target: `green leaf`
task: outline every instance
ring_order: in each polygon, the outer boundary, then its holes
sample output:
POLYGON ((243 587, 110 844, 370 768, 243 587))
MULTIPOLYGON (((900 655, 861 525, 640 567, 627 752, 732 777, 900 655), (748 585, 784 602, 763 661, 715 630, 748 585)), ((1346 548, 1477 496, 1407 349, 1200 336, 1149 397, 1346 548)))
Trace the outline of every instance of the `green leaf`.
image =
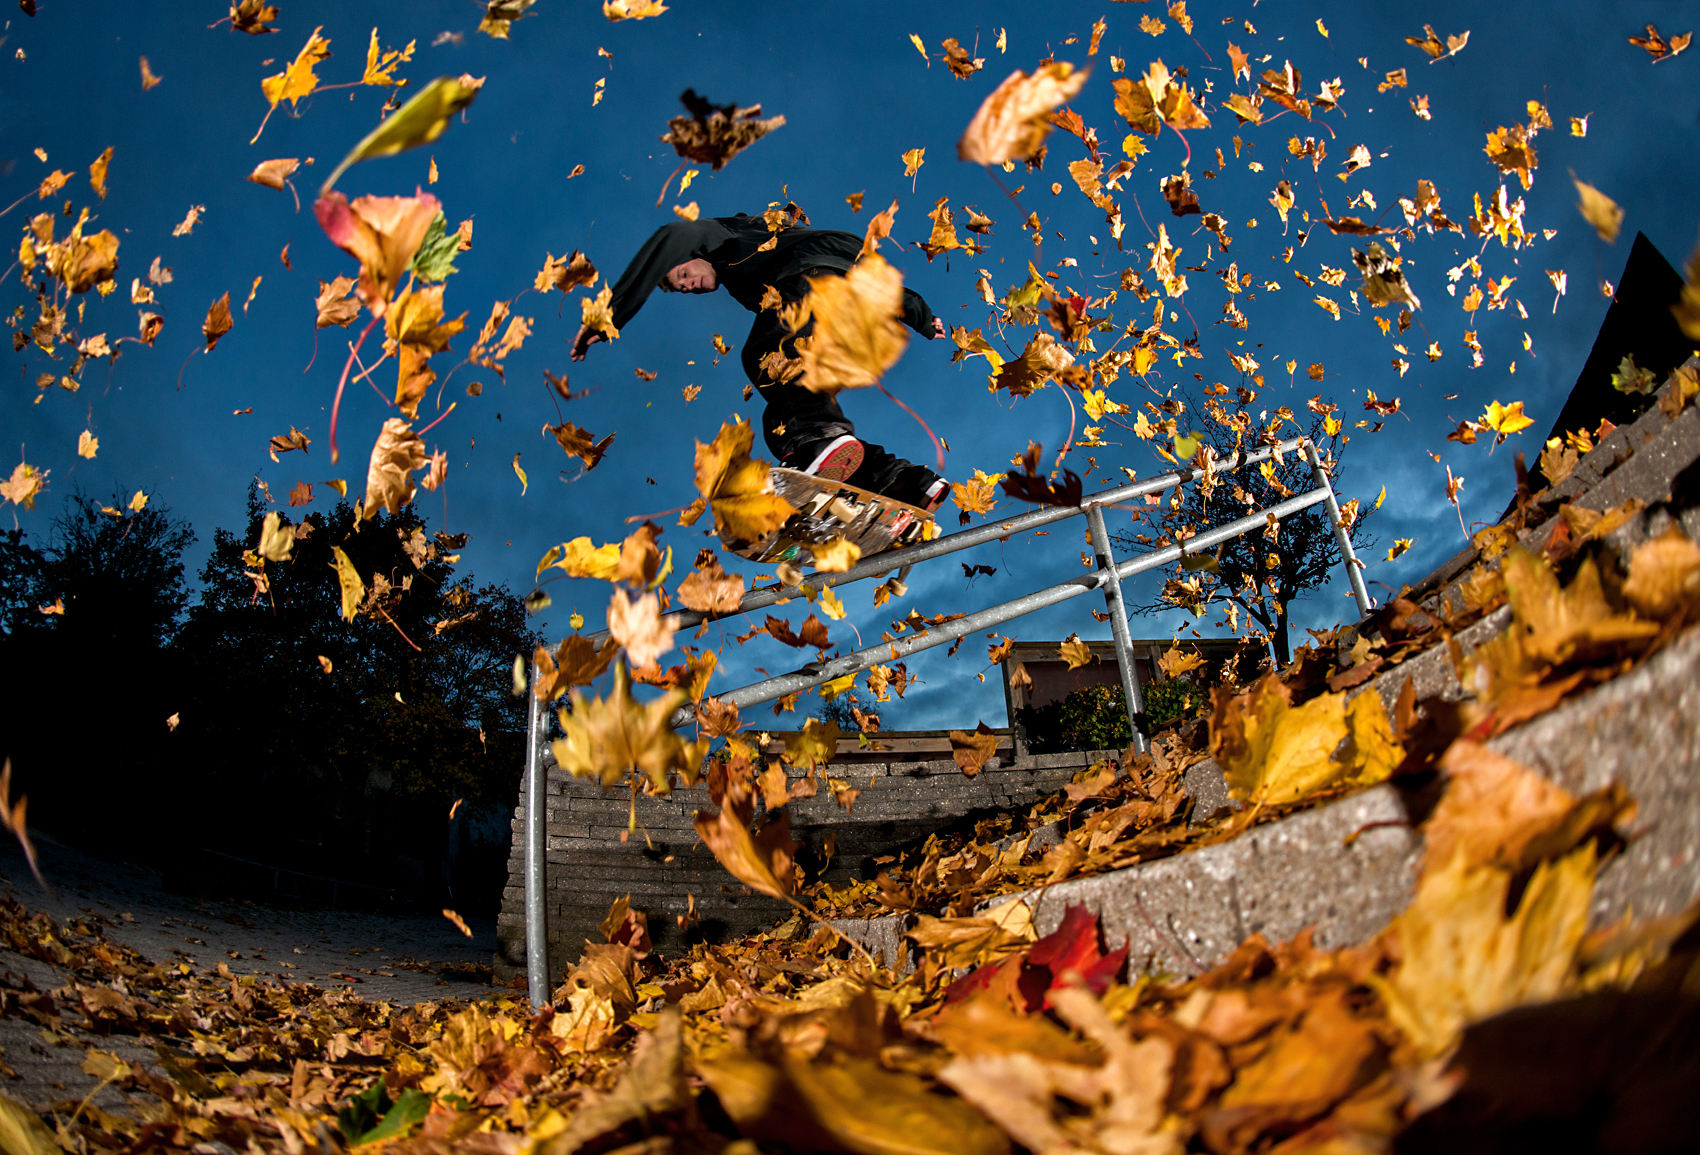
POLYGON ((429 1111, 432 1101, 430 1096, 416 1089, 411 1088, 403 1091, 376 1127, 362 1135, 357 1142, 368 1143, 403 1135, 413 1126, 423 1121, 429 1111))
POLYGON ((391 1104, 382 1080, 378 1080, 364 1091, 350 1099, 347 1105, 337 1111, 338 1127, 351 1142, 359 1142, 361 1137, 379 1125, 391 1104))
POLYGON ((320 191, 321 197, 329 192, 343 173, 355 163, 369 158, 389 156, 435 141, 446 131, 452 117, 470 105, 484 82, 482 78, 442 76, 434 80, 357 144, 331 174, 320 191))
POLYGON ((446 216, 440 208, 429 226, 421 245, 414 255, 408 267, 422 282, 441 282, 458 270, 452 260, 459 250, 459 235, 446 232, 446 216))
POLYGON ((352 1145, 358 1146, 402 1135, 427 1116, 432 1101, 430 1096, 415 1089, 405 1090, 392 1104, 383 1082, 379 1080, 348 1102, 337 1114, 339 1128, 352 1145))
POLYGON ((1631 353, 1622 359, 1618 368, 1612 375, 1611 380, 1614 389, 1620 392, 1640 394, 1651 391, 1655 381, 1655 374, 1651 371, 1637 366, 1631 353))

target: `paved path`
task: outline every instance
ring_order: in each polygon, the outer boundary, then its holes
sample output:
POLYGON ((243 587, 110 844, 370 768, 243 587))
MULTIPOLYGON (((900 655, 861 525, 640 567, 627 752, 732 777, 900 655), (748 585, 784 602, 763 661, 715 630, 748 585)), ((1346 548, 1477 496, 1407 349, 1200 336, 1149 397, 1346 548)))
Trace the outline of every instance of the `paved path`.
MULTIPOLYGON (((497 945, 494 918, 468 919, 473 935, 467 938, 443 916, 279 908, 246 901, 204 900, 163 891, 160 872, 139 864, 96 857, 43 838, 37 844, 50 893, 36 883, 16 842, 0 831, 0 892, 33 912, 45 910, 61 921, 74 915, 98 924, 105 936, 157 962, 184 962, 208 971, 223 963, 236 975, 259 975, 347 990, 364 998, 408 1004, 491 994, 490 963, 497 945)), ((0 1017, 0 1091, 39 1109, 82 1098, 97 1085, 83 1070, 86 1047, 65 1044, 24 1017, 0 1017)), ((0 949, 0 969, 26 976, 42 991, 64 985, 69 975, 36 959, 0 949)), ((150 1068, 155 1056, 131 1037, 112 1035, 83 1041, 150 1068)), ((108 1110, 125 1111, 125 1099, 109 1086, 92 1101, 108 1110)))

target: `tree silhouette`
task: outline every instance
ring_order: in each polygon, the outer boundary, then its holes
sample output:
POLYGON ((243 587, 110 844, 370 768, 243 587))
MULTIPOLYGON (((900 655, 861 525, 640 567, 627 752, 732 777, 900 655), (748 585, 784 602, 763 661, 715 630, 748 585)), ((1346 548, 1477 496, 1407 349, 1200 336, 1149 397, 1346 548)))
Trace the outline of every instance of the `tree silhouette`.
MULTIPOLYGON (((1178 567, 1155 597, 1142 602, 1129 598, 1129 612, 1152 616, 1182 607, 1202 618, 1213 604, 1225 612, 1224 624, 1238 632, 1241 612, 1272 642, 1279 664, 1290 661, 1289 606, 1311 590, 1326 586, 1339 571, 1343 560, 1325 506, 1318 505, 1282 520, 1278 527, 1244 534, 1226 542, 1211 555, 1178 567)), ((1309 461, 1293 451, 1271 465, 1268 475, 1254 465, 1219 474, 1210 487, 1190 482, 1153 509, 1155 534, 1126 530, 1115 535, 1116 545, 1137 554, 1156 550, 1315 488, 1309 461)), ((1195 423, 1192 432, 1221 459, 1231 459, 1242 441, 1257 443, 1242 435, 1249 422, 1207 402, 1205 409, 1212 419, 1195 423)), ((1334 473, 1347 439, 1341 426, 1326 412, 1312 415, 1306 432, 1334 473)), ((1373 548, 1374 539, 1363 534, 1363 523, 1374 510, 1361 510, 1348 530, 1355 550, 1373 548)))
POLYGON ((169 649, 189 598, 181 554, 196 538, 191 528, 156 502, 132 512, 118 495, 108 506, 80 491, 70 496, 39 549, 15 528, 0 537, 0 657, 11 687, 0 727, 0 755, 13 759, 16 788, 31 797, 30 818, 68 836, 74 831, 94 842, 141 829, 157 819, 168 773, 157 740, 167 736, 175 686, 169 649))
POLYGON ((284 856, 304 870, 380 872, 404 858, 424 872, 428 890, 437 883, 446 820, 457 802, 467 811, 504 816, 516 796, 524 755, 525 707, 512 693, 512 663, 542 641, 526 624, 523 603, 504 587, 454 580, 452 553, 464 540, 430 535, 414 507, 361 522, 348 503, 301 519, 291 560, 254 566, 268 507, 250 490, 247 527, 240 535, 220 528, 202 574, 202 601, 191 610, 174 646, 190 690, 176 738, 198 777, 198 790, 224 810, 256 816, 241 835, 245 856, 284 856), (387 581, 393 593, 382 611, 343 621, 332 547, 343 549, 368 587, 387 581))

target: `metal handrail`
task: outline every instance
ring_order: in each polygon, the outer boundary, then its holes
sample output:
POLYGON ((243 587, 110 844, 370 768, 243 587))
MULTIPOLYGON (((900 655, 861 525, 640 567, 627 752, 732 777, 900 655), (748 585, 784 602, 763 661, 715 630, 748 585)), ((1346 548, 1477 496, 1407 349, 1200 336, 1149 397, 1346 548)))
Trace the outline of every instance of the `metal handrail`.
MULTIPOLYGON (((1327 508, 1355 602, 1362 616, 1373 608, 1333 488, 1316 447, 1308 438, 1294 438, 1212 464, 1213 473, 1229 472, 1296 449, 1307 458, 1317 487, 1267 508, 1117 564, 1103 516, 1104 507, 1179 486, 1205 475, 1206 470, 1188 465, 1150 479, 1108 489, 1083 499, 1079 506, 1045 507, 874 556, 841 573, 812 573, 803 580, 819 590, 897 571, 905 573, 915 564, 1076 516, 1086 516, 1097 567, 1093 572, 908 635, 810 665, 717 696, 718 700, 740 709, 793 694, 925 650, 1097 590, 1104 593, 1118 659, 1123 695, 1135 748, 1147 749, 1141 723, 1144 713, 1120 583, 1133 576, 1202 553, 1223 542, 1322 503, 1327 508)), ((546 880, 546 777, 541 753, 547 725, 547 706, 528 693, 528 751, 526 772, 525 899, 528 989, 535 1007, 547 1001, 546 880)), ((736 610, 724 613, 683 610, 662 619, 675 630, 786 602, 801 595, 800 589, 779 585, 750 591, 736 610)), ((668 721, 674 729, 687 725, 695 718, 694 705, 678 708, 668 721)), ((585 636, 597 645, 610 635, 605 629, 585 636)))
MULTIPOLYGON (((838 587, 883 574, 1083 514, 1086 503, 1095 502, 1108 506, 1176 487, 1204 476, 1204 469, 1184 465, 1165 474, 1115 487, 1084 498, 1081 507, 1049 506, 951 533, 909 547, 881 552, 842 572, 812 572, 802 580, 817 589, 838 587)), ((720 612, 681 610, 662 616, 663 625, 675 631, 781 604, 802 595, 797 588, 778 584, 749 591, 735 610, 720 612)), ((1214 467, 1216 472, 1230 471, 1271 458, 1277 454, 1297 450, 1307 443, 1305 438, 1293 438, 1257 450, 1240 452, 1214 467)), ((583 635, 589 641, 598 646, 611 635, 605 629, 583 635)))

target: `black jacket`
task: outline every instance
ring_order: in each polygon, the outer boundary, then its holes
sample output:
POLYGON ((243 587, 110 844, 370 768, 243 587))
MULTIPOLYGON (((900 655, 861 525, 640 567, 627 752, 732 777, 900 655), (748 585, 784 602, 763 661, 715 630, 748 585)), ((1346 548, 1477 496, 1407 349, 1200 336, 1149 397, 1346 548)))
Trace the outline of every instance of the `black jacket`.
MULTIPOLYGON (((662 226, 643 244, 613 288, 612 309, 614 326, 623 329, 672 267, 699 257, 713 264, 719 284, 751 312, 761 313, 760 301, 767 286, 772 285, 788 303, 807 295, 807 275, 844 274, 855 264, 863 239, 844 231, 791 228, 779 233, 777 247, 764 253, 756 250, 773 236, 761 218, 742 214, 731 217, 681 221, 662 226)), ((931 339, 934 313, 920 294, 904 289, 904 323, 931 339)))

